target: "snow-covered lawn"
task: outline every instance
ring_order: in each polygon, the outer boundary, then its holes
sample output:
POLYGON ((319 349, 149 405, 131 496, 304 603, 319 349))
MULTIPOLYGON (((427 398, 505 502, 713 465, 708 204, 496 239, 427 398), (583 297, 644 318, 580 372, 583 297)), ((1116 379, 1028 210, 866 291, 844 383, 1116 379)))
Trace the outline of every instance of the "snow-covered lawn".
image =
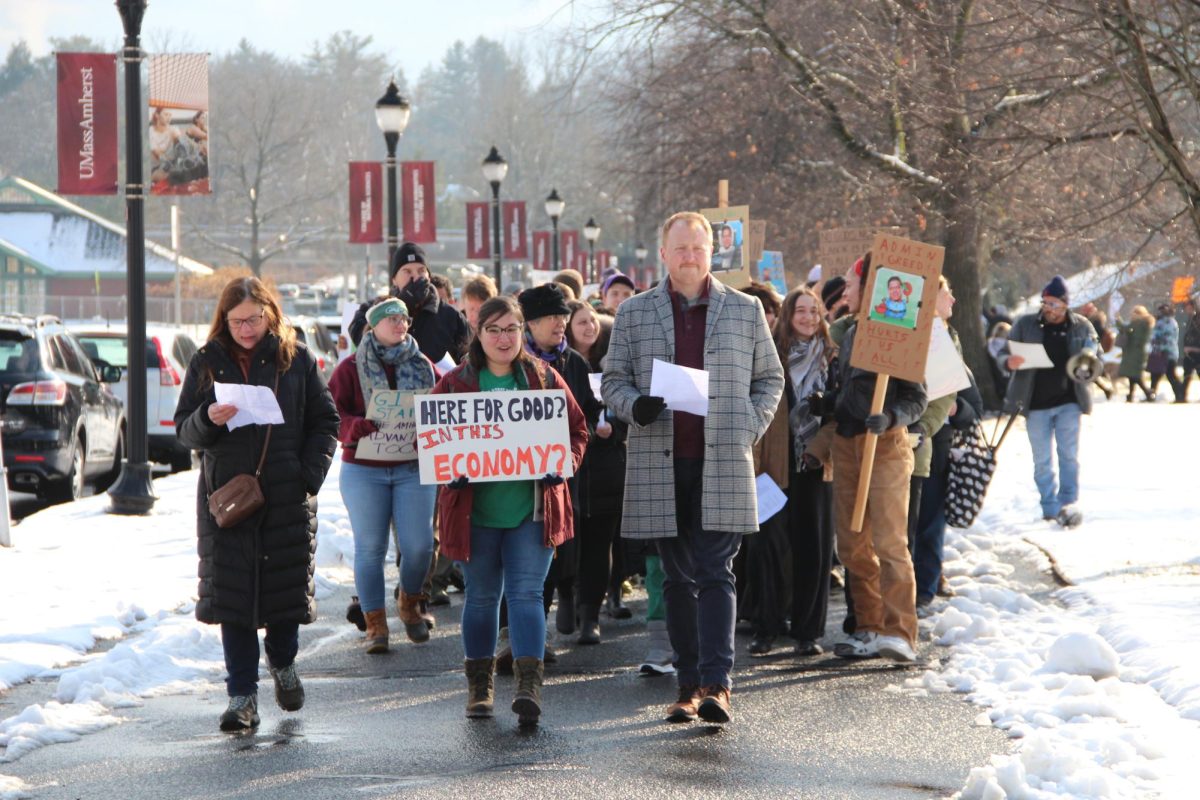
MULTIPOLYGON (((981 708, 977 724, 996 725, 1013 736, 1013 751, 975 769, 962 792, 964 799, 1196 797, 1187 773, 1200 747, 1200 549, 1196 534, 1200 494, 1191 465, 1200 405, 1101 404, 1084 424, 1082 443, 1083 527, 1066 532, 1040 520, 1024 429, 1011 431, 981 518, 972 529, 948 534, 946 570, 959 596, 937 603, 921 627, 945 648, 932 651, 948 663, 906 679, 898 672, 896 692, 955 691, 981 708), (1020 571, 1010 565, 1026 560, 1047 568, 1043 554, 1031 541, 1048 550, 1074 585, 1047 597, 1029 597, 1020 571)), ((104 495, 45 510, 13 528, 14 547, 0 550, 0 691, 35 678, 47 681, 46 699, 0 722, 1 761, 13 761, 34 748, 70 740, 120 722, 120 710, 157 695, 201 690, 224 676, 217 629, 195 623, 195 472, 157 479, 158 501, 150 517, 109 516, 104 495)), ((337 462, 319 498, 318 594, 327 594, 333 584, 351 582, 352 538, 337 486, 337 462)), ((23 796, 21 781, 0 775, 0 799, 23 796)))

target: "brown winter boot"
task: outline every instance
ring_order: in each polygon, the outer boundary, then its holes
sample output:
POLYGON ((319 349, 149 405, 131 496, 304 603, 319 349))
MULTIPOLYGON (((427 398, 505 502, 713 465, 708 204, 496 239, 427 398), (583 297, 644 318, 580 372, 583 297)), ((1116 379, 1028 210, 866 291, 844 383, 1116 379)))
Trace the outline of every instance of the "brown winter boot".
POLYGON ((413 642, 420 643, 428 641, 430 637, 429 627, 421 613, 421 602, 428 599, 425 594, 411 594, 401 591, 398 604, 400 621, 404 624, 407 636, 413 642))
POLYGON ((518 721, 520 726, 532 726, 538 724, 541 710, 541 690, 543 679, 543 661, 534 657, 520 657, 513 660, 517 684, 515 696, 511 707, 513 712, 518 714, 518 721))
POLYGON ((365 612, 366 629, 366 653, 371 654, 377 654, 386 653, 389 648, 389 631, 386 616, 386 609, 381 608, 373 611, 365 612))
POLYGON ((494 658, 485 658, 481 659, 465 659, 464 664, 468 685, 468 695, 466 707, 466 717, 474 719, 491 718, 493 714, 494 692, 494 658))

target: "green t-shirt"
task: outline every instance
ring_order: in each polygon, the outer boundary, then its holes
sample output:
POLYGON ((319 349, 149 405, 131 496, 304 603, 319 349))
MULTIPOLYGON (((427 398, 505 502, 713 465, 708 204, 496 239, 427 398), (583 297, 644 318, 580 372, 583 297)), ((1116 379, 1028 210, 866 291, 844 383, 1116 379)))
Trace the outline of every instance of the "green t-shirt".
MULTIPOLYGON (((534 480, 513 480, 479 483, 474 486, 471 521, 474 525, 493 528, 515 528, 531 517, 534 510, 534 480)), ((515 372, 504 376, 496 376, 485 368, 480 373, 480 391, 516 390, 520 388, 515 372)))

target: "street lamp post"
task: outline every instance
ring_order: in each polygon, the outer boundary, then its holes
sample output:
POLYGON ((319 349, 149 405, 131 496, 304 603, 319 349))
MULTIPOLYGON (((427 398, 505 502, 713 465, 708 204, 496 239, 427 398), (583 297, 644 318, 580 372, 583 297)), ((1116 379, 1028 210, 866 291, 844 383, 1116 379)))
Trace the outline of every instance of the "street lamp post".
POLYGON ((482 171, 492 190, 492 210, 494 279, 498 288, 503 286, 501 271, 502 254, 501 249, 501 221, 499 196, 500 186, 507 172, 508 164, 499 154, 496 147, 492 146, 489 153, 482 163, 482 171))
POLYGON ((141 63, 140 33, 147 0, 117 0, 116 5, 123 24, 125 39, 122 55, 125 79, 127 254, 126 270, 128 307, 127 338, 128 389, 125 407, 127 453, 119 476, 108 492, 113 514, 147 514, 156 502, 147 457, 147 368, 145 355, 146 309, 144 205, 142 134, 141 63))
POLYGON ((397 180, 396 175, 396 148, 400 137, 408 124, 410 113, 410 105, 400 94, 393 78, 388 85, 384 96, 378 100, 375 107, 376 121, 378 126, 383 133, 387 150, 388 210, 388 233, 387 237, 388 263, 390 269, 398 244, 397 180))
POLYGON ((583 229, 583 234, 589 245, 589 268, 592 282, 599 283, 599 274, 595 260, 595 244, 599 237, 602 229, 595 223, 594 218, 589 218, 583 229))
POLYGON ((645 261, 648 254, 648 250, 643 243, 638 242, 635 247, 635 256, 638 260, 639 272, 639 277, 645 286, 649 284, 646 274, 645 261))
POLYGON ((556 189, 552 189, 550 195, 546 198, 544 206, 547 214, 551 217, 553 231, 552 238, 553 269, 557 272, 560 268, 559 261, 559 250, 558 221, 565 208, 565 202, 558 194, 556 189))

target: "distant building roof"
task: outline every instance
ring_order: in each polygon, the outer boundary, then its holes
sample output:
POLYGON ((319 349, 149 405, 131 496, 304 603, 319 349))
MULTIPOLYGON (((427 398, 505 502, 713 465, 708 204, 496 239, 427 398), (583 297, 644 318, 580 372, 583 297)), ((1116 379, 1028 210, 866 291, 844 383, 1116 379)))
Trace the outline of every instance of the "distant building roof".
MULTIPOLYGON (((61 277, 123 276, 126 271, 126 229, 99 216, 25 179, 12 176, 0 180, 0 251, 20 258, 44 274, 61 277)), ((171 249, 146 240, 146 279, 169 280, 175 275, 175 253, 171 249)), ((212 268, 191 258, 179 256, 179 270, 196 275, 212 275, 212 268)))

